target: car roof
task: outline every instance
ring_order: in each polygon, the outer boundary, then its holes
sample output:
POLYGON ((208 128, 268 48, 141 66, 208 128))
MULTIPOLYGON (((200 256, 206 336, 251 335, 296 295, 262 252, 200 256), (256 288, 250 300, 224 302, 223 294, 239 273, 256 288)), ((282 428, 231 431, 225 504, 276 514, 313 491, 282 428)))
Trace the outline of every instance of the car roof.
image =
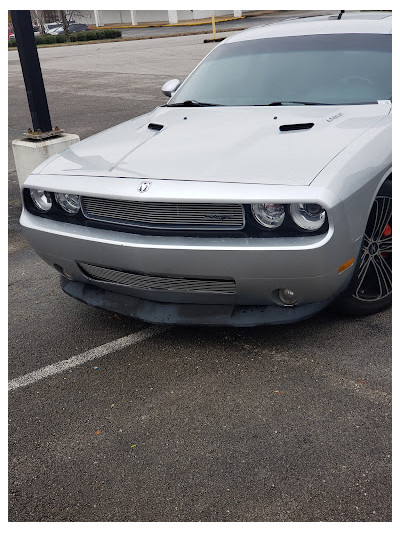
POLYGON ((257 39, 279 37, 324 34, 346 34, 363 33, 390 34, 392 31, 392 17, 391 12, 355 12, 343 13, 341 19, 338 19, 339 11, 337 15, 330 15, 283 20, 279 22, 255 27, 241 32, 225 39, 221 44, 257 39))

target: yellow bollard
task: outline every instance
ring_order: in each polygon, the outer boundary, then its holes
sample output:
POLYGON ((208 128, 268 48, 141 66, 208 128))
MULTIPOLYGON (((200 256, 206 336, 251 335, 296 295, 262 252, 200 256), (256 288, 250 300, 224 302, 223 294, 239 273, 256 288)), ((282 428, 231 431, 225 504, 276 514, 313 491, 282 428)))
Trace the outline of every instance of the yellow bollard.
POLYGON ((212 14, 212 20, 213 34, 213 38, 215 41, 216 37, 216 33, 215 18, 215 14, 212 14))

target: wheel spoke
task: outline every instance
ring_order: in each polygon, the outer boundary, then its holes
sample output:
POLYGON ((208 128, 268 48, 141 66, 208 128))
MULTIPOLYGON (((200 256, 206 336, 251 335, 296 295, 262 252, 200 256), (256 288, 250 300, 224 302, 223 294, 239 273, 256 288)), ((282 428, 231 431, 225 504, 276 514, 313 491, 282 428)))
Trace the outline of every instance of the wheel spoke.
POLYGON ((391 253, 392 251, 392 239, 390 236, 389 238, 382 240, 379 241, 379 250, 382 252, 391 253))
POLYGON ((371 239, 376 241, 382 237, 383 233, 391 218, 392 210, 391 208, 392 206, 391 198, 385 197, 379 197, 375 200, 376 206, 376 213, 375 220, 371 235, 371 239))
POLYGON ((368 223, 365 232, 365 239, 369 242, 371 241, 374 231, 377 225, 377 219, 379 210, 378 209, 378 203, 376 199, 375 199, 372 207, 368 223))
POLYGON ((362 252, 362 254, 360 260, 359 272, 358 277, 360 277, 366 264, 370 258, 370 256, 368 252, 368 248, 364 248, 362 252))
POLYGON ((364 299, 362 291, 362 286, 367 273, 371 264, 372 260, 371 256, 367 253, 361 261, 359 269, 358 280, 358 284, 354 292, 354 295, 358 298, 363 300, 364 299))
POLYGON ((373 261, 373 265, 378 283, 379 287, 379 294, 376 299, 379 299, 384 297, 391 293, 392 285, 392 272, 390 266, 379 254, 375 254, 373 261))

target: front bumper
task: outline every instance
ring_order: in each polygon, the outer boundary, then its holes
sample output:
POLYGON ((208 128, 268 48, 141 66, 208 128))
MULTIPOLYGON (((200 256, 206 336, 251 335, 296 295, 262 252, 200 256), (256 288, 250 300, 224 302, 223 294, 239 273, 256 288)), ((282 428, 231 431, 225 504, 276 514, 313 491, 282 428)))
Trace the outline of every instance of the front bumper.
POLYGON ((147 236, 80 226, 42 218, 23 211, 20 220, 25 236, 40 256, 49 264, 64 272, 69 280, 63 282, 65 292, 87 303, 153 322, 246 325, 293 322, 310 316, 324 307, 348 285, 354 266, 339 274, 338 267, 353 257, 357 257, 360 242, 350 240, 342 202, 330 206, 329 216, 330 226, 327 234, 292 238, 208 238, 147 236), (86 263, 133 273, 177 278, 234 279, 236 286, 233 294, 222 294, 165 290, 145 290, 93 279, 84 274, 78 263, 86 263), (293 307, 284 307, 276 297, 279 288, 288 288, 296 293, 299 302, 293 307))
POLYGON ((65 293, 80 301, 89 305, 146 321, 154 324, 221 326, 247 327, 267 324, 272 325, 292 323, 306 319, 319 312, 329 304, 332 299, 323 302, 300 305, 293 307, 282 307, 275 305, 263 306, 237 305, 174 303, 156 302, 114 292, 80 282, 74 281, 61 277, 61 285, 65 293))

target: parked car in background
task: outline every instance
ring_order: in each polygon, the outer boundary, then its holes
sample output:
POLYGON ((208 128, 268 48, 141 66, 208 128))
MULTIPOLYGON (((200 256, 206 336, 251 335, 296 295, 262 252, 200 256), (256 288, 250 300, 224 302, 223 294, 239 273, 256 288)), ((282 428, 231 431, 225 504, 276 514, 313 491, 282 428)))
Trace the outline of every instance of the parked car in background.
MULTIPOLYGON (((76 33, 82 31, 87 31, 92 29, 86 24, 74 23, 73 23, 68 26, 68 29, 69 33, 76 33)), ((62 26, 53 29, 48 32, 49 34, 53 35, 57 35, 64 34, 64 29, 62 26)))
POLYGON ((44 27, 45 33, 49 33, 53 30, 57 28, 63 27, 61 22, 55 22, 53 23, 48 23, 44 25, 44 27))
POLYGON ((53 28, 47 31, 46 33, 50 35, 56 35, 63 34, 64 32, 64 30, 62 26, 54 28, 53 28))
MULTIPOLYGON (((40 28, 39 26, 33 26, 33 28, 34 36, 38 36, 41 35, 40 28)), ((8 38, 10 39, 14 39, 15 37, 14 31, 9 28, 8 31, 8 38)))
POLYGON ((148 113, 84 140, 38 166, 27 179, 22 187, 23 209, 20 220, 26 238, 41 257, 60 273, 64 292, 88 304, 155 323, 232 325, 283 324, 305 319, 333 303, 344 314, 365 315, 382 311, 391 305, 392 246, 391 49, 392 18, 387 14, 364 13, 272 24, 231 35, 211 51, 182 84, 176 79, 164 84, 163 91, 170 101, 148 113))

